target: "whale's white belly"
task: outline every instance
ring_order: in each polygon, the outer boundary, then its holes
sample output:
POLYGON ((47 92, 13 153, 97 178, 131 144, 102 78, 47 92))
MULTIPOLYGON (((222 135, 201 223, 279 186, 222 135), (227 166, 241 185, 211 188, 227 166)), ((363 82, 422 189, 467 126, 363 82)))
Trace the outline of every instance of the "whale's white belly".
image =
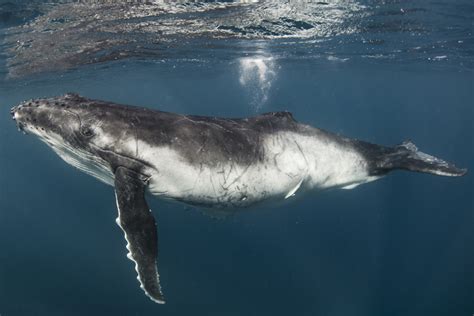
POLYGON ((263 159, 246 165, 235 163, 230 159, 224 162, 212 162, 198 165, 192 164, 177 152, 167 147, 152 148, 140 150, 141 156, 154 166, 154 170, 150 170, 151 177, 149 187, 151 193, 158 196, 177 200, 191 204, 222 208, 229 207, 243 207, 264 201, 283 199, 306 189, 316 187, 320 188, 361 183, 367 181, 366 167, 362 157, 354 152, 325 141, 320 141, 311 137, 289 132, 282 132, 266 136, 262 141, 265 154, 263 159))
POLYGON ((192 165, 177 153, 163 147, 160 151, 160 164, 157 168, 158 172, 152 175, 149 187, 151 192, 156 195, 179 200, 193 204, 217 207, 242 207, 266 200, 284 197, 294 187, 303 182, 307 174, 307 166, 304 160, 290 152, 285 152, 275 157, 265 157, 265 160, 243 165, 235 163, 231 160, 224 162, 219 162, 212 165, 192 165))

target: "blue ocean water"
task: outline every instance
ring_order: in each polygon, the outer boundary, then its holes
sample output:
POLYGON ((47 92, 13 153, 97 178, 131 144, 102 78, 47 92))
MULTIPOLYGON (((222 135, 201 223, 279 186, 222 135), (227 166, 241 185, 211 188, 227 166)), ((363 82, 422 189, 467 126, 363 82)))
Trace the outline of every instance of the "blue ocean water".
POLYGON ((0 1, 0 237, 0 315, 338 315, 474 315, 474 123, 474 4, 470 1, 339 1, 320 2, 284 1, 185 2, 153 1, 145 3, 98 1, 0 1), (306 195, 284 206, 246 211, 226 219, 209 218, 199 210, 149 197, 148 201, 158 221, 160 250, 159 270, 167 303, 159 306, 148 299, 139 288, 132 262, 126 258, 125 239, 115 222, 116 212, 113 189, 67 165, 35 137, 19 133, 9 114, 10 107, 25 99, 63 94, 72 91, 88 97, 182 113, 219 116, 240 117, 281 110, 291 111, 297 120, 344 135, 391 146, 409 138, 425 151, 469 169, 470 173, 459 179, 397 171, 378 181, 350 190, 333 190, 306 195))

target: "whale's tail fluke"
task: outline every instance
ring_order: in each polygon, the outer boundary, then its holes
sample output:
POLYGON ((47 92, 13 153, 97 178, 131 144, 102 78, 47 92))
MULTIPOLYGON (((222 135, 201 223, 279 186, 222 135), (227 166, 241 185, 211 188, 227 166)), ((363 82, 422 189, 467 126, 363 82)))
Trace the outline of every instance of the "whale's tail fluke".
POLYGON ((467 173, 467 169, 461 169, 443 160, 419 151, 417 147, 410 141, 406 141, 401 144, 392 148, 383 147, 383 149, 378 151, 378 154, 372 155, 370 171, 373 175, 380 175, 396 169, 400 169, 443 176, 462 176, 467 173))

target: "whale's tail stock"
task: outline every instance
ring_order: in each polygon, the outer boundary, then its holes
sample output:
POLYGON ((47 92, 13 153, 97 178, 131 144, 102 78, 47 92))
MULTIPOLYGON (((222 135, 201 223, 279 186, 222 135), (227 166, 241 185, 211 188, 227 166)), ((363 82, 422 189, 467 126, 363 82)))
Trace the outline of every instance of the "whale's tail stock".
POLYGON ((438 158, 419 151, 415 144, 410 141, 406 141, 401 144, 391 148, 383 147, 365 143, 367 144, 361 145, 363 154, 369 159, 369 167, 371 175, 381 175, 396 169, 400 169, 443 176, 462 176, 467 173, 467 169, 458 168, 450 163, 438 158))

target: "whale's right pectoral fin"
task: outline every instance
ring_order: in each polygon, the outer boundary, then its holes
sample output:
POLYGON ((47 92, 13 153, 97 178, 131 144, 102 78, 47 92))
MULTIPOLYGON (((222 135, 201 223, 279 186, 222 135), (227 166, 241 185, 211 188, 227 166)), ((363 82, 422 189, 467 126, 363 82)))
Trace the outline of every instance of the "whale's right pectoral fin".
POLYGON ((124 167, 118 167, 115 173, 115 189, 118 212, 117 223, 124 232, 129 252, 127 257, 135 262, 135 268, 138 274, 137 278, 146 294, 156 303, 165 303, 164 299, 159 281, 159 277, 157 269, 157 254, 158 256, 156 222, 149 208, 145 199, 145 189, 146 185, 139 174, 131 170, 124 167))

